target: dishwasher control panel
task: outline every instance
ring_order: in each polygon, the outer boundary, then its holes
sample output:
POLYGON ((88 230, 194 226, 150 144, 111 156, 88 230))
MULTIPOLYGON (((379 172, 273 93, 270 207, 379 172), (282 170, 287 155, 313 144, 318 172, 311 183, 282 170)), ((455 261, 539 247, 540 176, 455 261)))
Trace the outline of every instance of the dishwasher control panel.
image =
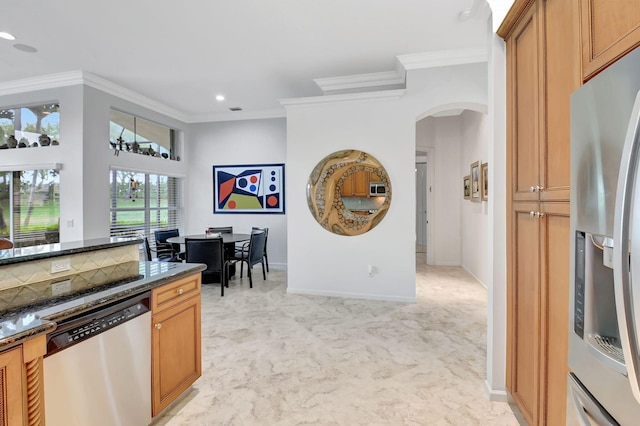
POLYGON ((51 355, 65 348, 97 335, 143 314, 150 311, 150 300, 148 296, 145 298, 140 298, 130 299, 85 313, 76 316, 59 323, 58 327, 55 331, 48 335, 47 342, 47 356, 51 355))

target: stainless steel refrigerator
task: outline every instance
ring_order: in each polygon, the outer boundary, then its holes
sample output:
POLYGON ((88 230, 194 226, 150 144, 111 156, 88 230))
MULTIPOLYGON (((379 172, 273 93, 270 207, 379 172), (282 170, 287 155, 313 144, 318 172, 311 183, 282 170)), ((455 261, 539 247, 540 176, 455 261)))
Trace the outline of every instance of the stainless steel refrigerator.
POLYGON ((571 248, 569 361, 567 425, 640 425, 640 148, 640 47, 596 76, 571 95, 571 248))

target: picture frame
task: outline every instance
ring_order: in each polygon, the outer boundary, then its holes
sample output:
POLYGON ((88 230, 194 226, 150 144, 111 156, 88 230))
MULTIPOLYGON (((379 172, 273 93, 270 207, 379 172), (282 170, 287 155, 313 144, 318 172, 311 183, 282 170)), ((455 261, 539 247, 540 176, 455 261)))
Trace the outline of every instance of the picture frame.
POLYGON ((481 169, 480 171, 481 164, 480 160, 475 162, 471 163, 470 169, 471 183, 471 200, 475 202, 481 202, 481 169))
POLYGON ((250 164, 248 165, 213 165, 213 214, 285 214, 285 171, 284 164, 250 164))
POLYGON ((471 177, 472 176, 468 175, 463 177, 463 198, 468 201, 471 197, 471 177))
POLYGON ((483 163, 481 166, 481 200, 484 201, 488 201, 488 197, 489 193, 488 188, 488 163, 483 163))

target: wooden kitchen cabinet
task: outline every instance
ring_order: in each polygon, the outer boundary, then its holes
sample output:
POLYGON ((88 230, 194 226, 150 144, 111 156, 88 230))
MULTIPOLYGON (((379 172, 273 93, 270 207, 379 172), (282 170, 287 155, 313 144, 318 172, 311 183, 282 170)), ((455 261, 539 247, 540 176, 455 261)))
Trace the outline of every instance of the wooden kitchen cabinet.
POLYGON ((28 425, 37 426, 44 424, 43 369, 42 359, 46 351, 46 338, 44 334, 25 341, 22 345, 0 353, 0 426, 28 425))
POLYGON ((152 293, 152 413, 154 417, 170 404, 201 376, 201 301, 200 297, 201 275, 198 273, 154 289, 152 293))
POLYGON ((569 274, 570 101, 570 94, 581 85, 581 64, 579 2, 575 0, 517 0, 497 33, 506 40, 507 56, 507 357, 507 387, 530 425, 553 425, 565 423, 567 361, 569 274))
POLYGON ((342 191, 342 196, 359 197, 365 197, 369 196, 369 183, 370 181, 369 172, 363 171, 359 171, 355 173, 346 178, 343 184, 342 191))
POLYGON ((587 80, 634 48, 640 45, 640 5, 637 0, 580 0, 581 8, 582 24, 581 28, 582 46, 582 57, 583 79, 587 80))
POLYGON ((2 403, 0 406, 0 426, 21 425, 24 423, 23 401, 24 387, 22 377, 22 347, 17 347, 0 354, 0 396, 2 403))

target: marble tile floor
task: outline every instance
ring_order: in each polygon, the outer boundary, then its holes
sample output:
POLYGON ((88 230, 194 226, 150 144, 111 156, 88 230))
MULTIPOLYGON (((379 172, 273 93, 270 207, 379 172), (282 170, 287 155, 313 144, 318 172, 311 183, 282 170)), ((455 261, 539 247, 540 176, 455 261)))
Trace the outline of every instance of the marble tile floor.
POLYGON ((255 267, 254 288, 249 290, 247 278, 232 280, 224 298, 220 298, 218 285, 202 285, 202 376, 185 396, 168 409, 154 424, 163 425, 519 425, 510 404, 489 401, 484 389, 486 357, 486 290, 459 267, 430 267, 418 262, 416 304, 286 294, 286 272, 272 269, 265 282, 255 267))

